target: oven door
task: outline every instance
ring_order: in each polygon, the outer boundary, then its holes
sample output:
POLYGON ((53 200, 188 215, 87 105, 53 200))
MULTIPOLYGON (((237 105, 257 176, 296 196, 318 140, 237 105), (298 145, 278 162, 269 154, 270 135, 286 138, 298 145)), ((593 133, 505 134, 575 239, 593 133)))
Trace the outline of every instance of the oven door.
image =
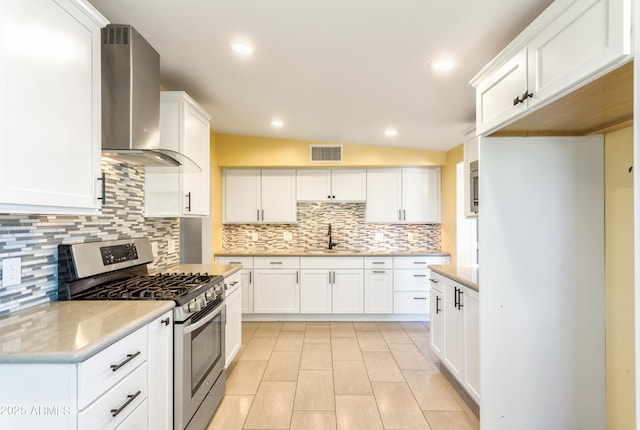
POLYGON ((225 305, 223 301, 218 305, 211 308, 206 308, 181 324, 177 322, 174 327, 175 356, 174 367, 174 428, 179 429, 185 429, 223 371, 225 358, 225 305))

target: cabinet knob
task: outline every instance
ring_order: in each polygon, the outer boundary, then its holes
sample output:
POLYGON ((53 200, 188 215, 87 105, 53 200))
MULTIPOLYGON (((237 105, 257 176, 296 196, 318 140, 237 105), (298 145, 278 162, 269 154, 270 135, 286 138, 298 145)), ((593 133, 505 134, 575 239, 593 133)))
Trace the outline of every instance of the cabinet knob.
POLYGON ((168 317, 166 318, 161 320, 160 322, 166 326, 168 326, 170 323, 170 318, 168 317))

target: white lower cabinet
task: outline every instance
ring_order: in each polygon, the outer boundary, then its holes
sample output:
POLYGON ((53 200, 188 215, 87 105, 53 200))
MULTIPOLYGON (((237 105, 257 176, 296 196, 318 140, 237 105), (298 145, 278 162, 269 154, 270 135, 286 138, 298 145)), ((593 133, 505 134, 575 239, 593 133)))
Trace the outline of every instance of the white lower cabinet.
POLYGON ((363 269, 335 269, 333 273, 332 293, 333 299, 333 313, 347 313, 352 314, 363 313, 364 309, 364 290, 363 269))
POLYGON ((254 313, 300 313, 300 288, 299 257, 283 257, 279 258, 265 257, 254 257, 254 313))
POLYGON ((60 430, 91 429, 171 429, 173 420, 173 368, 172 364, 173 348, 173 334, 172 311, 168 312, 82 362, 53 364, 47 363, 0 363, 0 405, 9 407, 11 411, 0 414, 0 428, 32 429, 41 428, 60 430))
POLYGON ((241 311, 242 302, 241 273, 238 271, 225 279, 225 303, 226 309, 225 332, 225 368, 229 365, 240 349, 242 336, 242 309, 241 311))
POLYGON ((300 257, 301 277, 301 313, 363 313, 364 303, 363 257, 300 257))
POLYGON ((301 284, 300 286, 301 294, 300 313, 332 313, 332 303, 331 272, 324 269, 303 269, 301 272, 301 284))
POLYGON ((466 287, 466 295, 464 317, 464 364, 463 369, 464 381, 463 385, 467 392, 479 403, 480 399, 480 352, 479 313, 479 297, 478 292, 466 287))
MULTIPOLYGON (((382 262, 381 266, 374 269, 365 269, 364 288, 364 312, 370 314, 389 314, 393 312, 393 298, 394 294, 393 287, 393 270, 384 267, 382 262)), ((376 263, 378 259, 372 259, 372 263, 376 263)), ((367 267, 367 263, 365 258, 365 267, 367 267)))
POLYGON ((444 346, 443 361, 451 372, 457 379, 461 380, 464 356, 464 315, 463 311, 464 303, 464 298, 458 283, 453 281, 447 280, 444 287, 444 304, 445 308, 444 315, 444 346))
POLYGON ((444 295, 442 289, 445 283, 444 278, 436 274, 432 273, 430 279, 430 320, 431 342, 431 347, 435 354, 442 360, 443 356, 444 340, 444 295))
POLYGON ((409 314, 420 314, 428 316, 430 311, 429 298, 429 279, 430 271, 427 265, 434 264, 447 264, 449 261, 449 257, 443 256, 404 256, 393 258, 394 276, 394 313, 409 314))
POLYGON ((221 264, 241 264, 242 266, 240 271, 241 295, 241 310, 242 314, 248 314, 253 313, 253 257, 248 257, 242 256, 234 257, 220 256, 215 258, 216 263, 221 264))

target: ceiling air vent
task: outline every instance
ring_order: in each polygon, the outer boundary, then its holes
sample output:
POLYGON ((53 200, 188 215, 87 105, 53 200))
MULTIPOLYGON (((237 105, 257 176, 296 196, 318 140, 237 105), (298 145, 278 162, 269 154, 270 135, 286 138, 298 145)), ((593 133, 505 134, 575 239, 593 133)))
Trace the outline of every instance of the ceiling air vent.
POLYGON ((310 145, 310 162, 326 162, 341 163, 343 160, 342 145, 310 145))

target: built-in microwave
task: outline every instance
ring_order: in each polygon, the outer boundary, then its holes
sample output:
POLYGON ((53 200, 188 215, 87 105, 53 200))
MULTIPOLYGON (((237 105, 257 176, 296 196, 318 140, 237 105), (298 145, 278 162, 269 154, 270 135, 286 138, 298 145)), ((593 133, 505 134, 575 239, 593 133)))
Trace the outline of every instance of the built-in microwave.
POLYGON ((477 214, 479 209, 478 190, 478 161, 474 161, 469 164, 469 195, 470 203, 469 207, 471 212, 477 214))

